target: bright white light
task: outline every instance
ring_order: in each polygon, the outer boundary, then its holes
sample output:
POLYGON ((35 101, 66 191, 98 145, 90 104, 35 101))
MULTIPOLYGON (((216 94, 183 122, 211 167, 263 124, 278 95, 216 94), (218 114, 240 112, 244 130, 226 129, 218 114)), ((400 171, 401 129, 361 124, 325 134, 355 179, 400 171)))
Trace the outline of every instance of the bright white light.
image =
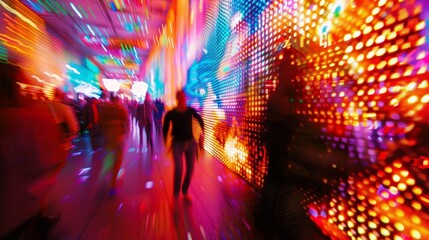
POLYGON ((89 29, 93 36, 96 36, 94 32, 89 24, 87 24, 87 28, 89 29))
POLYGON ((71 6, 78 16, 82 19, 83 17, 82 16, 73 3, 70 3, 71 6))
POLYGON ((120 87, 120 82, 116 79, 102 79, 103 83, 107 90, 111 92, 115 92, 119 91, 120 87))
POLYGON ((144 98, 148 89, 148 84, 146 82, 140 81, 139 81, 134 82, 131 88, 131 92, 137 97, 142 98, 144 98))
POLYGON ((97 88, 87 83, 82 83, 75 87, 74 88, 75 92, 78 93, 82 93, 87 96, 89 97, 93 97, 97 99, 100 97, 101 91, 97 88))
POLYGON ((154 184, 153 181, 148 181, 148 183, 147 181, 145 185, 146 189, 151 189, 152 188, 154 184))
POLYGON ((101 43, 102 48, 107 52, 107 51, 106 47, 102 44, 101 43))
POLYGON ((76 69, 67 64, 68 65, 65 65, 68 69, 76 73, 76 74, 80 74, 80 72, 76 69))
POLYGON ((242 20, 243 16, 244 15, 240 12, 237 12, 231 19, 230 24, 230 28, 232 29, 242 20))

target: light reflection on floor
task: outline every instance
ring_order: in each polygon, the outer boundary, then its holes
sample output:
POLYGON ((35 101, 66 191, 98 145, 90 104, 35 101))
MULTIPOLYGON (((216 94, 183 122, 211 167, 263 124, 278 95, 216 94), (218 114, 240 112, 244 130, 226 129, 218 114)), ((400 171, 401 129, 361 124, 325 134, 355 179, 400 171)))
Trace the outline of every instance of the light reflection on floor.
POLYGON ((89 141, 88 137, 83 137, 77 141, 68 161, 59 177, 59 181, 54 191, 53 195, 57 200, 53 209, 61 212, 61 219, 51 232, 52 239, 257 239, 253 226, 251 211, 256 196, 247 183, 239 178, 214 159, 207 155, 197 163, 190 191, 192 202, 188 202, 181 197, 175 200, 172 195, 172 171, 173 165, 168 157, 164 155, 162 142, 159 136, 156 140, 156 153, 151 156, 145 145, 140 149, 138 141, 138 128, 133 128, 128 144, 125 159, 118 178, 118 184, 117 195, 113 197, 107 195, 110 174, 106 169, 106 154, 102 151, 92 152, 88 145, 89 141))

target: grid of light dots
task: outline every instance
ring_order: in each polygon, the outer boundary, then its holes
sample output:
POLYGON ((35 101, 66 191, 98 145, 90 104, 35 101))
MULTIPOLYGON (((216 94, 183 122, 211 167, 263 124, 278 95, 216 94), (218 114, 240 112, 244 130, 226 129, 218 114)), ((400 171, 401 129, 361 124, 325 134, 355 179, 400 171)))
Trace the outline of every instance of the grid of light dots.
MULTIPOLYGON (((264 107, 265 102, 260 93, 268 93, 272 90, 271 83, 275 78, 275 74, 269 74, 268 68, 273 66, 275 44, 278 39, 290 39, 289 44, 301 53, 295 56, 295 64, 303 67, 303 74, 296 78, 296 86, 302 98, 292 103, 294 112, 320 127, 323 132, 320 136, 333 150, 344 150, 348 152, 350 162, 355 166, 347 178, 325 183, 336 189, 325 196, 317 196, 327 201, 303 201, 313 212, 310 216, 326 234, 335 239, 423 239, 429 238, 428 213, 427 157, 409 155, 386 158, 389 153, 382 144, 375 144, 368 140, 371 133, 368 129, 382 127, 383 119, 386 126, 377 133, 379 137, 402 138, 413 123, 413 116, 422 116, 422 110, 429 98, 427 91, 428 84, 426 40, 424 33, 426 26, 422 17, 424 10, 422 1, 344 1, 343 6, 334 1, 296 1, 272 1, 257 19, 263 22, 241 50, 241 61, 250 60, 250 67, 245 68, 250 73, 246 81, 246 120, 255 115, 256 122, 246 121, 241 127, 243 132, 261 132, 264 107)), ((258 157, 250 153, 245 164, 255 167, 258 157)), ((245 143, 250 149, 249 139, 260 137, 249 134, 245 143)), ((259 171, 264 172, 264 167, 252 170, 254 174, 259 171)), ((250 178, 252 182, 258 184, 263 182, 250 178)), ((238 64, 231 67, 244 67, 238 64)), ((221 153, 223 149, 215 151, 221 153)))
MULTIPOLYGON (((262 139, 264 103, 266 99, 263 79, 259 79, 257 76, 269 77, 264 60, 266 54, 262 54, 261 46, 255 44, 258 40, 255 34, 252 39, 247 37, 247 32, 251 31, 252 25, 259 24, 258 29, 262 29, 262 25, 254 19, 250 19, 255 13, 260 12, 266 7, 266 1, 260 1, 254 4, 247 4, 241 7, 246 15, 231 29, 229 17, 234 15, 232 2, 222 1, 219 5, 216 13, 209 3, 204 39, 208 39, 207 50, 207 56, 203 56, 203 60, 198 63, 201 69, 197 70, 202 74, 209 77, 216 76, 216 80, 211 80, 211 86, 214 92, 220 97, 222 104, 220 111, 225 115, 227 119, 221 119, 214 94, 210 92, 204 102, 204 108, 203 112, 209 137, 205 148, 232 170, 253 184, 262 186, 266 165, 264 145, 262 139), (235 54, 231 54, 234 36, 242 46, 241 51, 235 54), (216 135, 223 135, 225 141, 221 143, 216 139, 216 135), (210 40, 210 36, 214 36, 217 41, 210 40), (219 33, 214 35, 208 29, 219 33), (252 78, 252 84, 247 78, 252 78), (221 48, 230 48, 226 51, 221 48), (255 102, 260 102, 256 107, 255 102), (222 52, 226 54, 217 54, 222 52), (210 62, 208 65, 205 61, 210 62)), ((263 32, 260 30, 259 37, 263 36, 263 32)))

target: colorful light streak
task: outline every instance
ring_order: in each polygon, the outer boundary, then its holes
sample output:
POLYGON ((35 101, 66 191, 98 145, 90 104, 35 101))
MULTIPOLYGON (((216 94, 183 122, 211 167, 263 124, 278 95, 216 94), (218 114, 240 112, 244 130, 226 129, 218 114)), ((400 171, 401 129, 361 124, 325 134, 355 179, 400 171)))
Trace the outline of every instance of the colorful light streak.
POLYGON ((71 1, 70 4, 70 5, 74 11, 79 17, 80 18, 82 19, 84 17, 82 15, 76 7, 71 1))
POLYGON ((39 30, 38 26, 32 21, 26 17, 18 11, 8 5, 2 0, 0 0, 0 5, 5 9, 15 15, 23 21, 25 22, 37 30, 39 30))

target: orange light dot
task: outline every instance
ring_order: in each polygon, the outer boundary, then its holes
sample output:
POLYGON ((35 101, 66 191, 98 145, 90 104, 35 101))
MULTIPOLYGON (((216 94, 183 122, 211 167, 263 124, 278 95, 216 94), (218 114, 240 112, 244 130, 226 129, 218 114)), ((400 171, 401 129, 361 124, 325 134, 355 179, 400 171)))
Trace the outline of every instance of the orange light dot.
POLYGON ((422 189, 419 187, 414 187, 412 190, 413 193, 417 195, 421 195, 422 193, 422 189))
POLYGON ((404 217, 404 212, 400 209, 396 209, 395 214, 400 218, 404 217))
POLYGON ((390 186, 391 183, 389 179, 384 179, 382 182, 382 184, 386 186, 390 186))
POLYGON ((403 170, 400 172, 401 176, 406 177, 410 174, 409 173, 407 170, 403 170))
POLYGON ((396 222, 394 225, 397 230, 400 231, 404 231, 405 228, 403 224, 399 222, 396 222))
POLYGON ((418 101, 418 97, 413 95, 414 96, 412 96, 408 99, 408 103, 411 104, 413 104, 417 102, 418 101))
POLYGON ((399 49, 397 45, 393 45, 389 47, 388 50, 389 53, 393 53, 397 51, 399 50, 397 49, 399 49))
POLYGON ((407 187, 408 186, 404 183, 399 183, 398 185, 398 189, 401 191, 405 191, 407 187))
POLYGON ((413 201, 411 205, 412 205, 413 208, 417 210, 421 210, 422 208, 422 207, 421 203, 414 201, 413 201))
POLYGON ((390 231, 389 231, 385 228, 381 228, 380 231, 381 234, 386 237, 389 236, 390 236, 390 231))
POLYGON ((376 217, 377 216, 377 212, 376 212, 373 210, 369 210, 368 212, 368 216, 369 215, 373 217, 376 217))
POLYGON ((396 57, 391 58, 388 62, 389 67, 390 66, 394 65, 398 63, 398 58, 396 57))
POLYGON ((358 227, 357 229, 359 234, 363 235, 366 231, 365 230, 363 227, 358 227))
POLYGON ((415 184, 415 180, 412 178, 408 178, 406 181, 407 185, 412 186, 415 184))
POLYGON ((420 224, 421 222, 421 220, 419 216, 413 215, 411 219, 414 224, 420 224))
POLYGON ((414 229, 412 229, 411 232, 411 236, 415 239, 421 239, 421 237, 422 237, 420 232, 418 230, 414 229))
POLYGON ((381 208, 385 211, 389 211, 390 207, 388 204, 384 203, 381 205, 381 208))
POLYGON ((400 180, 400 176, 396 174, 395 173, 392 177, 393 181, 395 182, 399 182, 400 180))
POLYGON ((382 222, 386 224, 390 222, 390 220, 387 216, 383 215, 384 216, 380 216, 382 217, 380 218, 382 222))
MULTIPOLYGON (((390 101, 390 105, 394 106, 398 106, 399 103, 398 99, 394 98, 390 101)), ((385 171, 388 173, 391 173, 389 172, 385 171)))

